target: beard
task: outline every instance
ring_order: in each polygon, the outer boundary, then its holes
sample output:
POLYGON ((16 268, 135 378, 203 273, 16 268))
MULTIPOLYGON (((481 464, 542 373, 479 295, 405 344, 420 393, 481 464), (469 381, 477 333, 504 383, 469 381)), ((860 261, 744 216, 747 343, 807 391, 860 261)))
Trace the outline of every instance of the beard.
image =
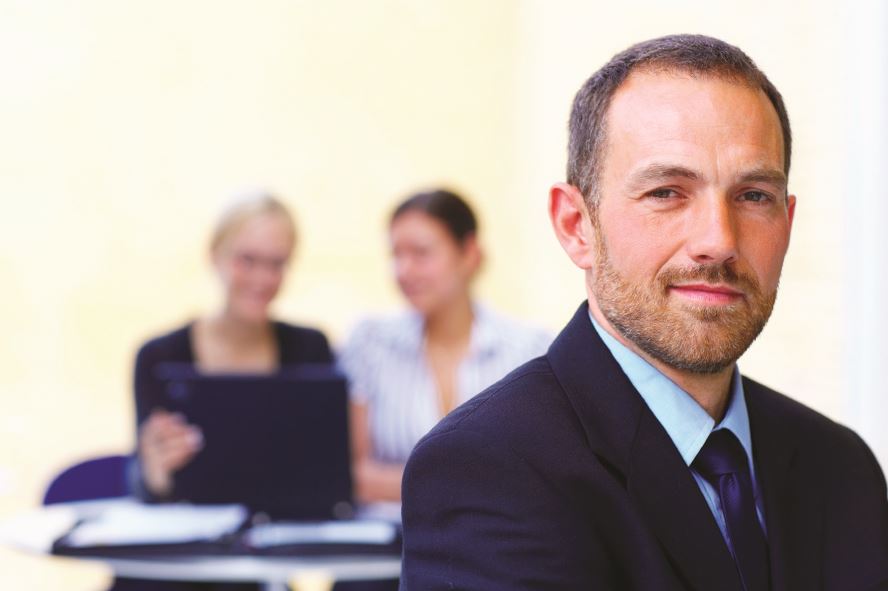
POLYGON ((597 258, 592 290, 600 310, 614 328, 648 355, 675 369, 701 374, 718 373, 734 364, 761 332, 771 314, 776 298, 777 289, 763 294, 759 283, 752 275, 740 272, 730 263, 663 268, 652 283, 645 285, 630 283, 614 269, 599 227, 596 232, 597 258), (725 305, 688 304, 670 301, 669 289, 672 284, 697 282, 725 284, 745 294, 738 301, 725 305))

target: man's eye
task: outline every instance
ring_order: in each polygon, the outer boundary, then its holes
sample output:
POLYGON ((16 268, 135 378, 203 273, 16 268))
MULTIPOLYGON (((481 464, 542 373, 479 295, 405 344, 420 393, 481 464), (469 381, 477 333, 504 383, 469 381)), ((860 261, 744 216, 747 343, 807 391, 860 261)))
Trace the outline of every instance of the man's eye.
POLYGON ((674 190, 666 188, 660 188, 649 192, 648 195, 649 196, 659 200, 663 200, 671 198, 676 196, 677 194, 674 190))
POLYGON ((748 191, 741 194, 741 199, 745 201, 757 203, 762 203, 771 200, 771 196, 766 193, 759 191, 748 191))

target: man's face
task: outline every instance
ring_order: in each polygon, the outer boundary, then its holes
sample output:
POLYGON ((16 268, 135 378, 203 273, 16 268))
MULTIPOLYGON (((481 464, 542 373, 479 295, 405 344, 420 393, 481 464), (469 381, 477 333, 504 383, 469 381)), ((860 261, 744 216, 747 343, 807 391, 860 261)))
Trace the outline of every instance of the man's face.
POLYGON ((763 91, 720 78, 641 71, 631 74, 613 97, 607 117, 607 137, 599 184, 599 204, 590 212, 596 261, 587 275, 595 304, 614 329, 649 355, 673 368, 698 373, 713 373, 727 368, 744 352, 765 325, 774 304, 781 268, 789 240, 795 198, 786 199, 782 134, 776 113, 763 91))

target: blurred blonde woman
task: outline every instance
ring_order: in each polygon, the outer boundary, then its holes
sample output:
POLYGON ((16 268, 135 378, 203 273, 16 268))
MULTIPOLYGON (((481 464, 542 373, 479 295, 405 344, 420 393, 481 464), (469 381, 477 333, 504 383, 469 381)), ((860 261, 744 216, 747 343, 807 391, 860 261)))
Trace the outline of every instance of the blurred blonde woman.
MULTIPOLYGON (((174 473, 187 465, 202 448, 203 440, 199 428, 163 408, 161 384, 155 374, 158 364, 168 362, 191 363, 204 373, 273 373, 283 366, 305 363, 332 363, 333 359, 327 339, 317 330, 286 323, 271 317, 271 306, 283 283, 298 238, 293 218, 281 201, 268 194, 255 194, 241 199, 223 213, 213 232, 210 244, 211 261, 222 290, 222 304, 219 309, 190 321, 183 326, 148 341, 138 351, 135 367, 135 397, 138 426, 137 460, 133 465, 131 481, 135 494, 146 500, 162 501, 170 498, 174 473)), ((113 591, 158 590, 170 591, 215 590, 256 590, 256 584, 208 584, 117 579, 113 591)))
POLYGON ((138 425, 138 457, 139 475, 137 489, 145 499, 162 500, 171 493, 173 473, 188 464, 203 445, 200 430, 195 426, 187 424, 182 417, 164 410, 160 396, 162 391, 154 371, 159 363, 170 362, 194 363, 202 373, 225 372, 272 373, 285 365, 305 363, 331 363, 332 357, 326 337, 317 330, 293 325, 271 318, 271 306, 281 287, 296 243, 295 223, 287 208, 274 196, 259 194, 240 199, 222 215, 215 228, 210 243, 211 261, 222 288, 223 302, 220 309, 190 321, 185 325, 145 343, 137 354, 135 372, 135 395, 138 425))
POLYGON ((476 302, 471 288, 482 262, 476 218, 468 204, 457 194, 443 189, 413 195, 396 208, 390 220, 389 233, 396 282, 411 308, 396 316, 368 319, 357 326, 341 352, 340 363, 351 382, 352 400, 351 408, 355 493, 361 501, 400 501, 400 486, 404 465, 415 443, 448 412, 531 358, 544 353, 551 339, 547 334, 515 322, 476 302))

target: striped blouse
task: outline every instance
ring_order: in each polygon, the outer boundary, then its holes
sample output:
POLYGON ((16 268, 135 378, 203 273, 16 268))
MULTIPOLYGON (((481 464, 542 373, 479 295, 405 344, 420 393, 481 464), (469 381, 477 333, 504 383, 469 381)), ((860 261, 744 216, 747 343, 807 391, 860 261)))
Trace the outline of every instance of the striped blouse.
MULTIPOLYGON (((367 319, 357 325, 340 353, 339 364, 350 380, 352 401, 367 404, 370 435, 375 459, 384 462, 404 464, 417 441, 441 419, 439 400, 433 376, 424 355, 423 319, 418 313, 411 311, 394 316, 367 319)), ((501 378, 522 363, 545 352, 552 338, 544 332, 517 323, 476 304, 468 354, 459 367, 457 379, 457 402, 464 402, 501 378)))

